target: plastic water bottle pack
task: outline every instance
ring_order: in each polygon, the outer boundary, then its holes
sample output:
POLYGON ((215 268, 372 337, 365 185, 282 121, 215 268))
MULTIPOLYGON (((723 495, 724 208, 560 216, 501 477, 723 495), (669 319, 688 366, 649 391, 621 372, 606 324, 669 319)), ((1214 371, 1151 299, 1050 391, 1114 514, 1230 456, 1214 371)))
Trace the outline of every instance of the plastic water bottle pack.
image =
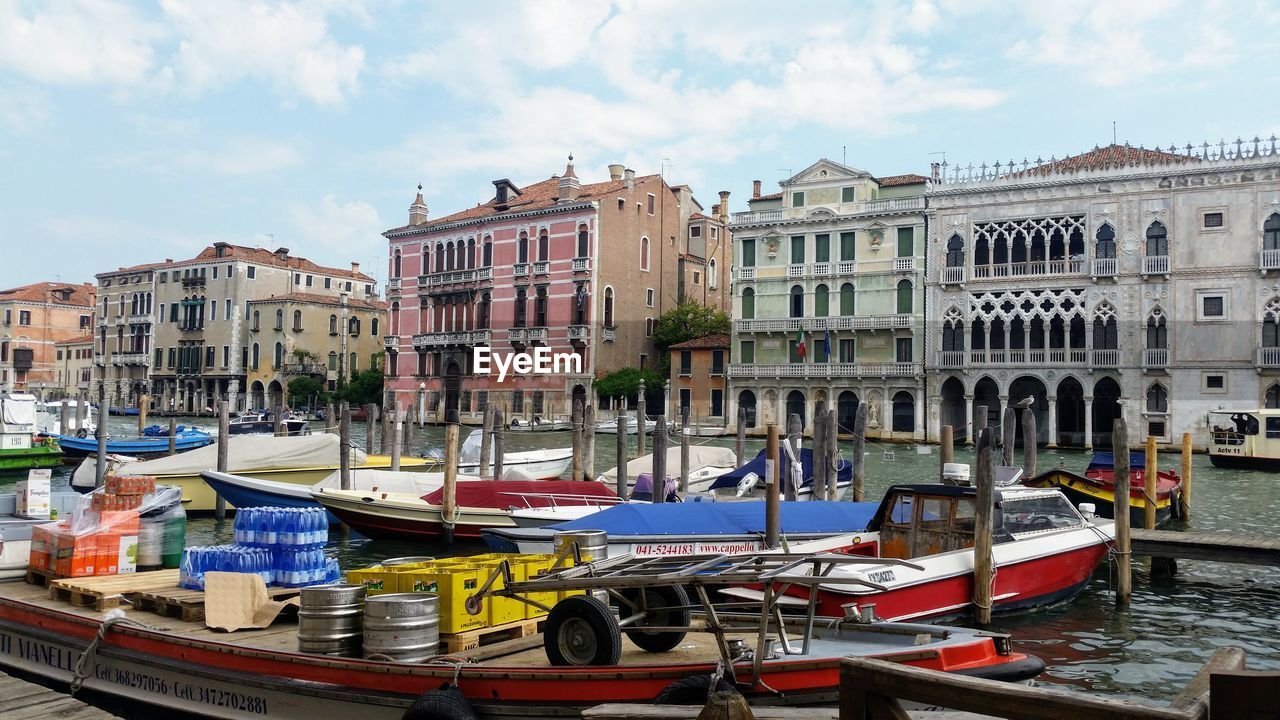
POLYGON ((240 545, 278 549, 312 549, 321 548, 328 542, 328 523, 326 511, 321 508, 254 507, 238 509, 235 517, 234 530, 235 542, 240 545))
POLYGON ((226 572, 251 573, 260 575, 266 584, 271 584, 275 577, 272 553, 268 550, 234 545, 219 545, 221 546, 189 547, 184 550, 180 567, 179 586, 190 589, 203 590, 205 572, 226 572))

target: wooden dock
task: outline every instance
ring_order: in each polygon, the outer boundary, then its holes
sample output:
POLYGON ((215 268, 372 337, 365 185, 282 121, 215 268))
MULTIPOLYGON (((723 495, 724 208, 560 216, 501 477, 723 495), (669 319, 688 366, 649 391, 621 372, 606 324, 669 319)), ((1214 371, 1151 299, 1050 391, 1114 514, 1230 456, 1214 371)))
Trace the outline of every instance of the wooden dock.
POLYGON ((62 693, 0 672, 0 716, 8 720, 22 720, 40 718, 59 718, 63 720, 113 720, 115 716, 62 693))
POLYGON ((1133 529, 1131 533, 1132 554, 1154 557, 1237 563, 1280 567, 1280 539, 1244 536, 1228 533, 1202 533, 1133 529))

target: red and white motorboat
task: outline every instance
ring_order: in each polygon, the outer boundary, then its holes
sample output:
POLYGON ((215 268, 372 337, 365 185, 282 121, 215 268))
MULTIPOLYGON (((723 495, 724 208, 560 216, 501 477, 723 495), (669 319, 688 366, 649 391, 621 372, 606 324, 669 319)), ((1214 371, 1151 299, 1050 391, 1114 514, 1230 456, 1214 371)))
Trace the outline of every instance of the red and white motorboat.
MULTIPOLYGON (((817 586, 818 615, 838 617, 862 614, 872 605, 875 617, 895 621, 930 619, 968 614, 973 610, 974 528, 976 513, 976 488, 942 485, 905 485, 890 487, 867 530, 876 538, 871 550, 881 562, 843 565, 832 571, 833 582, 817 586), (834 581, 839 577, 852 577, 883 588, 860 586, 834 581), (896 563, 885 564, 882 559, 897 559, 896 563)), ((1083 589, 1113 540, 1113 521, 1083 517, 1059 490, 1013 486, 997 488, 993 520, 994 542, 993 613, 1054 604, 1071 598, 1083 589)), ((755 590, 729 590, 734 595, 759 596, 755 590)), ((855 552, 866 552, 869 533, 855 552)), ((793 594, 807 597, 808 589, 792 590, 793 594)))
POLYGON ((622 502, 613 490, 598 482, 545 480, 541 481, 475 480, 456 484, 457 513, 453 518, 445 518, 443 504, 444 488, 439 488, 420 496, 416 494, 323 488, 313 490, 312 497, 343 522, 361 534, 374 538, 403 539, 444 537, 448 526, 455 538, 480 538, 480 529, 498 527, 516 527, 512 516, 513 508, 586 505, 601 508, 622 502))

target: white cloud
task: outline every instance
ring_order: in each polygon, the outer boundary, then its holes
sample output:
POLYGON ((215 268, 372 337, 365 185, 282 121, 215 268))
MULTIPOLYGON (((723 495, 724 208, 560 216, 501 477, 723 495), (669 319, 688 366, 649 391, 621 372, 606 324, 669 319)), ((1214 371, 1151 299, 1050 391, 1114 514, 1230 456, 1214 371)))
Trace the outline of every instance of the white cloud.
POLYGON ((14 134, 23 135, 30 133, 45 123, 52 109, 51 102, 45 93, 35 88, 25 85, 14 84, 10 85, 0 84, 0 125, 8 127, 14 134))
POLYGON ((110 0, 76 0, 68 2, 24 4, 16 0, 0 0, 0 66, 9 68, 35 81, 60 85, 78 85, 97 84, 120 86, 138 84, 146 78, 154 63, 153 43, 163 35, 163 28, 141 17, 130 6, 110 0))
MULTIPOLYGON (((244 176, 274 173, 304 164, 304 153, 296 143, 280 142, 252 137, 233 137, 213 140, 205 147, 197 147, 185 142, 180 146, 169 148, 154 148, 143 151, 110 154, 103 157, 109 166, 139 169, 155 174, 166 175, 180 172, 232 176, 244 176)), ((174 129, 180 131, 184 128, 180 122, 174 129)))
MULTIPOLYGON (((386 227, 375 208, 369 203, 362 200, 339 202, 334 194, 326 194, 314 205, 296 203, 290 206, 288 216, 297 229, 298 246, 323 249, 321 253, 312 252, 311 260, 340 268, 354 259, 386 256, 385 241, 380 234, 386 227)), ((370 275, 375 268, 365 268, 370 275)))

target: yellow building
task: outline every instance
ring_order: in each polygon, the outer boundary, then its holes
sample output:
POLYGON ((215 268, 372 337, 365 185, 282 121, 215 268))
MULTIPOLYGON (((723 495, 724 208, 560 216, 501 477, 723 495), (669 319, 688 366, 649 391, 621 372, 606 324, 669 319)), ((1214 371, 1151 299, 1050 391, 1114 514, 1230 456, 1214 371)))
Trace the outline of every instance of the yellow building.
POLYGON ((74 397, 89 390, 94 364, 94 336, 91 334, 60 341, 55 344, 56 352, 56 366, 53 390, 63 397, 74 397))
POLYGON ((248 302, 248 357, 246 365, 249 406, 254 408, 273 407, 278 400, 285 400, 285 390, 292 379, 299 377, 313 377, 324 382, 329 390, 337 389, 338 379, 369 368, 380 360, 384 348, 380 332, 385 330, 386 302, 341 296, 333 297, 309 293, 290 293, 248 302))

